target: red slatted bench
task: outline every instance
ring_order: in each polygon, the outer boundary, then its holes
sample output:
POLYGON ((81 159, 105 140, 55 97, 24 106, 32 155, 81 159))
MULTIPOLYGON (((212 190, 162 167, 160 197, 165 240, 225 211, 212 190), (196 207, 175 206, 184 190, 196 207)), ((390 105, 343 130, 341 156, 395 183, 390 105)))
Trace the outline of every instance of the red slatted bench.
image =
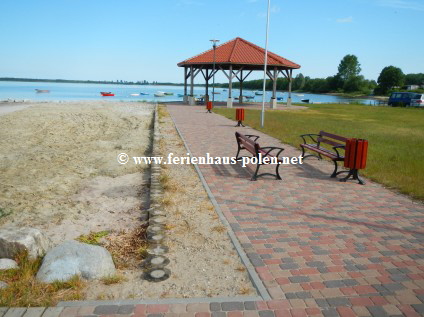
POLYGON ((323 156, 330 158, 333 162, 335 166, 334 170, 331 177, 335 177, 344 171, 337 172, 338 168, 337 162, 344 161, 344 155, 341 155, 340 150, 345 150, 346 142, 348 138, 333 134, 324 131, 320 131, 319 134, 304 134, 300 136, 303 139, 304 143, 300 145, 302 149, 302 157, 304 158, 312 156, 316 157, 321 160, 323 156), (309 150, 318 154, 310 154, 305 156, 305 150, 309 150), (333 148, 331 150, 322 146, 322 144, 326 144, 333 148), (308 144, 307 139, 309 142, 308 144))
POLYGON ((244 157, 239 157, 239 155, 241 150, 246 150, 252 154, 253 156, 257 158, 257 163, 256 170, 254 174, 251 179, 252 181, 256 181, 258 177, 268 175, 276 176, 275 177, 280 180, 282 179, 279 173, 280 164, 276 164, 275 174, 265 173, 258 175, 258 172, 261 165, 265 165, 267 163, 262 163, 261 159, 268 158, 278 158, 275 160, 279 163, 283 161, 279 157, 279 155, 285 149, 277 147, 262 147, 256 142, 259 136, 253 135, 245 135, 239 132, 235 132, 238 148, 236 156, 236 160, 239 161, 244 157), (276 150, 279 151, 274 154, 270 153, 276 150))

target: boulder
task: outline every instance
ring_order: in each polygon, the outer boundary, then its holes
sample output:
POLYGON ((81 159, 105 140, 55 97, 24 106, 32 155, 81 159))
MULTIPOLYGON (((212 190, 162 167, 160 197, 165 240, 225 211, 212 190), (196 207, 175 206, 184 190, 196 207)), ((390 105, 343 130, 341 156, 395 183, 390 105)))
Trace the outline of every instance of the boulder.
POLYGON ((2 281, 0 281, 0 289, 4 289, 4 288, 8 287, 8 284, 2 281))
POLYGON ((36 277, 40 282, 50 283, 56 280, 63 281, 67 281, 76 274, 86 279, 92 279, 110 276, 115 274, 116 270, 110 253, 103 247, 72 241, 66 241, 50 250, 44 258, 36 277))
POLYGON ((18 268, 18 266, 17 262, 11 259, 5 258, 1 259, 0 260, 0 270, 5 270, 14 269, 18 268))
POLYGON ((22 251, 27 250, 30 258, 35 258, 39 256, 43 256, 46 252, 51 246, 51 241, 39 230, 34 228, 20 227, 22 228, 14 227, 10 227, 6 228, 0 228, 0 258, 6 258, 13 259, 18 253, 22 251))

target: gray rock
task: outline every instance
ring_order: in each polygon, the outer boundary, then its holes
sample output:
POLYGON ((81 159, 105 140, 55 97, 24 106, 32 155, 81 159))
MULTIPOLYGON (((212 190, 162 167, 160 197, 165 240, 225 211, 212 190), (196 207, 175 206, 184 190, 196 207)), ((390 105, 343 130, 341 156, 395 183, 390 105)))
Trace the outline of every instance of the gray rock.
POLYGON ((36 276, 39 281, 49 283, 56 280, 63 281, 67 281, 76 274, 86 279, 94 279, 114 275, 116 271, 111 255, 105 248, 98 246, 77 242, 72 240, 63 243, 50 250, 44 258, 41 267, 36 276))
POLYGON ((39 256, 43 256, 47 250, 51 247, 51 243, 49 239, 39 230, 34 228, 28 228, 24 227, 20 228, 14 227, 10 227, 8 228, 0 228, 0 258, 7 258, 12 259, 20 252, 27 250, 30 258, 35 258, 39 256))
POLYGON ((0 260, 0 270, 5 270, 18 268, 18 266, 17 262, 11 259, 5 258, 1 259, 0 260))
POLYGON ((8 284, 2 281, 0 281, 0 289, 4 289, 4 288, 8 287, 8 284))

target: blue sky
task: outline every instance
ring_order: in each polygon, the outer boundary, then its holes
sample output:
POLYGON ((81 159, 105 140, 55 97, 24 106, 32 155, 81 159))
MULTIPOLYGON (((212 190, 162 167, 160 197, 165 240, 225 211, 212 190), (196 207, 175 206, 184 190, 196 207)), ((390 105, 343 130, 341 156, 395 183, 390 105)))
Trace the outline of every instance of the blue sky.
MULTIPOLYGON (((265 42, 267 0, 160 0, 152 1, 130 0, 113 1, 109 0, 1 0, 0 5, 0 77, 16 77, 136 81, 140 80, 183 82, 183 69, 176 67, 177 63, 211 48, 210 39, 217 38, 223 43, 236 37, 241 37, 264 48, 265 42)), ((401 68, 404 73, 424 72, 424 42, 422 34, 424 17, 424 0, 271 0, 271 10, 269 36, 269 50, 301 65, 301 69, 295 72, 316 78, 334 75, 343 56, 353 54, 357 56, 362 68, 361 74, 370 79, 376 79, 384 66, 394 65, 401 68)), ((257 72, 247 79, 262 78, 263 73, 257 72)), ((225 82, 223 75, 217 75, 216 82, 225 82)))

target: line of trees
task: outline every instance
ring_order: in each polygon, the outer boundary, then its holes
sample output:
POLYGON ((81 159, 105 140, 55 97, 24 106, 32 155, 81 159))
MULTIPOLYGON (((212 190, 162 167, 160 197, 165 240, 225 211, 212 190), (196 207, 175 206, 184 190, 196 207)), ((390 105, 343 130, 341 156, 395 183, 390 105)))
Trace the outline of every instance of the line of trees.
MULTIPOLYGON (((301 73, 295 76, 292 81, 292 91, 302 91, 316 93, 340 93, 368 95, 373 93, 377 95, 385 95, 395 88, 400 88, 405 85, 424 85, 424 73, 404 75, 401 69, 393 66, 385 67, 381 72, 377 81, 365 79, 363 75, 360 75, 361 67, 357 57, 354 55, 346 55, 340 62, 338 68, 338 73, 333 76, 325 78, 312 78, 305 76, 301 73)), ((243 83, 243 89, 261 90, 263 86, 263 80, 251 80, 243 83)), ((289 87, 289 81, 285 78, 277 78, 277 90, 287 91, 289 87)), ((272 90, 273 84, 271 80, 266 80, 266 90, 272 90)), ((239 88, 240 84, 238 81, 233 84, 233 88, 239 88)), ((229 84, 219 84, 220 87, 227 88, 229 84)))

